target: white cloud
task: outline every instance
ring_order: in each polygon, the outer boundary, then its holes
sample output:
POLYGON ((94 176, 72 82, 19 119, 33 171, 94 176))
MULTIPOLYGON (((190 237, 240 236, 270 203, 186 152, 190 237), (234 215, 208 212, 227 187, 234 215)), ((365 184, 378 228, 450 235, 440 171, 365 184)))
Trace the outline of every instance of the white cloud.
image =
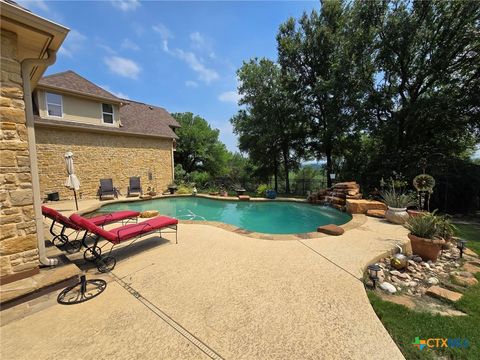
POLYGON ((59 54, 72 58, 74 54, 78 52, 82 48, 84 43, 87 38, 86 36, 75 30, 71 30, 68 34, 65 41, 59 50, 59 54))
POLYGON ((158 32, 161 36, 163 40, 167 40, 171 38, 173 38, 173 34, 164 24, 160 23, 158 23, 158 24, 152 27, 154 31, 158 32))
POLYGON ((139 0, 111 0, 111 3, 117 8, 125 12, 133 10, 134 10, 141 5, 139 0))
POLYGON ((237 104, 241 98, 241 96, 235 91, 228 91, 221 93, 218 97, 218 99, 223 102, 229 102, 237 104))
POLYGON ((161 35, 162 41, 163 50, 166 52, 169 52, 169 49, 168 42, 170 38, 173 38, 173 34, 164 24, 160 23, 159 23, 151 28, 161 35))
POLYGON ((117 56, 108 57, 104 58, 105 64, 109 67, 110 71, 121 76, 133 79, 137 79, 139 74, 141 70, 140 66, 132 60, 124 58, 117 56))
MULTIPOLYGON (((216 71, 205 66, 202 60, 201 60, 192 52, 183 50, 178 48, 171 50, 168 43, 169 39, 173 38, 173 34, 164 24, 160 23, 152 27, 154 31, 160 34, 162 41, 163 49, 165 52, 182 60, 193 70, 197 73, 199 79, 207 84, 215 80, 219 79, 219 75, 216 71)), ((191 39, 195 39, 196 42, 200 41, 204 38, 197 32, 190 35, 191 39)))
POLYGON ((190 38, 192 42, 196 45, 200 47, 202 47, 205 45, 206 41, 203 35, 202 36, 199 32, 195 32, 190 34, 190 38))
POLYGON ((129 99, 129 97, 128 95, 121 92, 117 92, 112 90, 108 85, 100 85, 100 87, 114 95, 120 98, 125 99, 129 99))
POLYGON ((46 12, 50 10, 48 6, 44 0, 17 0, 16 2, 23 7, 24 7, 30 10, 34 9, 34 8, 42 10, 46 12))
POLYGON ((194 53, 190 52, 186 52, 180 49, 175 49, 173 53, 182 60, 186 62, 189 67, 196 72, 200 80, 204 81, 207 84, 215 80, 219 79, 219 74, 213 69, 208 68, 198 59, 194 53))
POLYGON ((125 38, 122 43, 121 46, 122 48, 136 51, 140 50, 140 47, 135 43, 129 39, 127 38, 125 38))
POLYGON ((187 87, 191 87, 194 88, 198 87, 198 83, 194 81, 189 80, 185 82, 185 86, 187 87))

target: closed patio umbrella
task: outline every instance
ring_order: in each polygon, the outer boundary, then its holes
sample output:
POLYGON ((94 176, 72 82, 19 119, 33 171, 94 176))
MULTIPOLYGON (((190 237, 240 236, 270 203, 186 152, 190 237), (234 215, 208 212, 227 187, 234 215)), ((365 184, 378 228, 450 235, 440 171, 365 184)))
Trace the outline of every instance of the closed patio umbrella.
POLYGON ((65 186, 72 190, 73 190, 74 194, 76 209, 77 211, 78 209, 78 204, 77 199, 76 192, 80 187, 80 183, 74 171, 73 157, 73 153, 69 151, 65 153, 65 160, 67 171, 68 176, 65 182, 65 186))

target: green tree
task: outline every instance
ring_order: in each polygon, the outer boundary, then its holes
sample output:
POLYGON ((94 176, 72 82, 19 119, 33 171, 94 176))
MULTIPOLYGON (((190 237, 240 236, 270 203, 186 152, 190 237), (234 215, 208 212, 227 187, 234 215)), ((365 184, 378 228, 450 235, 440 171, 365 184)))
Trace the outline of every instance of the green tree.
POLYGON ((285 86, 286 82, 279 65, 270 60, 264 58, 260 59, 253 59, 244 63, 237 73, 240 81, 239 92, 241 96, 240 105, 247 107, 232 118, 235 133, 239 135, 240 149, 248 152, 253 162, 261 167, 272 171, 275 178, 275 189, 278 190, 278 174, 280 169, 284 170, 285 186, 285 192, 290 193, 289 171, 298 168, 299 160, 303 153, 304 148, 305 134, 302 119, 302 114, 295 96, 289 92, 285 86))
POLYGON ((342 150, 340 139, 347 134, 355 132, 362 114, 362 107, 366 90, 373 81, 373 65, 371 60, 369 40, 374 36, 370 26, 358 27, 364 24, 355 20, 364 15, 361 4, 350 7, 345 6, 342 1, 321 1, 321 12, 313 11, 308 16, 305 12, 298 22, 291 18, 281 25, 277 37, 279 61, 289 81, 290 94, 299 94, 308 123, 310 147, 316 159, 326 156, 327 177, 328 185, 331 186, 332 158, 335 154, 340 155, 342 150))
POLYGON ((181 126, 177 131, 178 138, 175 154, 175 160, 176 164, 180 164, 184 170, 188 173, 195 171, 204 171, 213 177, 225 175, 227 172, 227 162, 229 154, 224 144, 219 141, 219 129, 212 129, 206 120, 189 112, 185 113, 175 113, 171 115, 179 122, 181 126))
POLYGON ((371 126, 374 134, 381 138, 387 152, 396 154, 397 167, 412 166, 411 162, 429 154, 440 153, 446 156, 458 156, 473 148, 480 135, 480 38, 479 34, 480 12, 480 1, 388 1, 380 7, 375 4, 368 4, 376 8, 378 32, 376 39, 375 59, 377 68, 377 86, 372 90, 370 95, 375 104, 371 126), (411 154, 417 154, 417 158, 413 160, 411 154))

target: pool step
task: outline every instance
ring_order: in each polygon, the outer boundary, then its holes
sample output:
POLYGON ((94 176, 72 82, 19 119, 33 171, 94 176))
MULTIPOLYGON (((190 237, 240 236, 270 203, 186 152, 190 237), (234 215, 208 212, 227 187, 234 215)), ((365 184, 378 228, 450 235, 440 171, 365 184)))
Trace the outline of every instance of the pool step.
POLYGON ((240 201, 248 201, 250 200, 250 196, 248 195, 239 195, 238 198, 240 201))

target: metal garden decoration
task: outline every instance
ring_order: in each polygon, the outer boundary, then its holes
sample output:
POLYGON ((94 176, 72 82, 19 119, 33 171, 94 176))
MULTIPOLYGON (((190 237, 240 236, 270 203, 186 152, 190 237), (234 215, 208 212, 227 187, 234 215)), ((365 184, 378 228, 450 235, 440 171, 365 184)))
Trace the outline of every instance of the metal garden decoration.
POLYGON ((418 193, 419 201, 419 205, 420 209, 425 209, 425 204, 429 212, 429 207, 430 197, 433 192, 433 188, 435 187, 435 179, 430 175, 424 173, 416 176, 413 180, 413 184, 418 193))

